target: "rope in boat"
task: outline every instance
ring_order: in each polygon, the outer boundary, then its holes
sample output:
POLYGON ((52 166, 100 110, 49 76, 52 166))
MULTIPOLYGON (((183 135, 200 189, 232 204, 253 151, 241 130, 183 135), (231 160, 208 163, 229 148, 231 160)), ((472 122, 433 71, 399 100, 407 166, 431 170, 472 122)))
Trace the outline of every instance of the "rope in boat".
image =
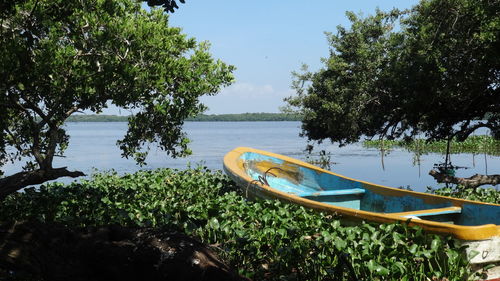
POLYGON ((259 175, 257 179, 250 181, 247 185, 245 189, 245 196, 248 197, 248 190, 250 186, 250 185, 258 183, 261 183, 259 184, 270 186, 267 180, 267 175, 269 174, 275 177, 277 177, 277 175, 270 172, 273 169, 277 169, 283 171, 285 171, 284 170, 278 167, 271 167, 264 172, 263 176, 259 175))

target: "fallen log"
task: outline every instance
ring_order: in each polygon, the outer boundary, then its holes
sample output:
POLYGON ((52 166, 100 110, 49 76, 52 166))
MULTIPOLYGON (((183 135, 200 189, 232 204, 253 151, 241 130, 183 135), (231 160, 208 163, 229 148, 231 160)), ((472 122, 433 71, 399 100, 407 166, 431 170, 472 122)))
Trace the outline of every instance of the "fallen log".
POLYGON ((450 183, 454 184, 461 185, 467 188, 476 188, 482 185, 496 185, 500 183, 500 175, 484 175, 476 174, 468 178, 457 177, 444 173, 432 169, 429 173, 438 183, 450 183))
POLYGON ((101 280, 112 281, 145 280, 208 281, 212 280, 230 281, 249 280, 236 274, 226 265, 204 244, 184 234, 166 231, 161 229, 151 229, 127 228, 119 226, 113 226, 98 228, 70 229, 61 225, 51 224, 44 224, 37 222, 14 222, 0 226, 0 275, 7 274, 14 278, 26 276, 56 281, 63 280, 88 281, 92 280, 97 281, 101 280))

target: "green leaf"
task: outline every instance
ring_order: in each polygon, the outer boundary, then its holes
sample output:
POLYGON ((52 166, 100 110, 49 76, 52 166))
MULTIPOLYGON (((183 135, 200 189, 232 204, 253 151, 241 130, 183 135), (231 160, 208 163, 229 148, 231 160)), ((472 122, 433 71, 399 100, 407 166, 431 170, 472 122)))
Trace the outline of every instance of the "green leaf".
POLYGON ((416 244, 411 245, 408 249, 408 250, 411 254, 415 254, 417 253, 418 245, 416 244))
POLYGON ((440 247, 442 244, 442 240, 438 238, 436 238, 431 241, 431 250, 434 252, 438 251, 440 247))
POLYGON ((371 272, 381 276, 385 276, 389 275, 390 271, 386 268, 375 262, 374 260, 370 260, 367 264, 367 266, 371 272))
POLYGON ((218 219, 214 217, 215 218, 213 218, 209 220, 209 224, 208 224, 210 228, 214 229, 218 229, 220 226, 218 219))

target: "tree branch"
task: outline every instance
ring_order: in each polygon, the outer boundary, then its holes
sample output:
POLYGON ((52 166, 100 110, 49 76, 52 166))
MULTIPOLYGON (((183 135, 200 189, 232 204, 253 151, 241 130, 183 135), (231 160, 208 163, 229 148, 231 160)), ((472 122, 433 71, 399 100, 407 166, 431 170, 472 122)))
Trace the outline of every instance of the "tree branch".
MULTIPOLYGON (((50 122, 49 118, 45 115, 41 109, 33 105, 29 100, 25 99, 26 104, 22 104, 17 100, 13 97, 13 93, 9 90, 9 98, 13 104, 14 104, 22 111, 26 113, 29 119, 33 126, 38 128, 31 131, 31 135, 33 139, 33 143, 31 147, 32 152, 35 159, 41 167, 44 161, 40 148, 40 137, 39 133, 44 124, 50 122), (31 109, 43 119, 38 123, 33 119, 30 115, 30 109, 31 109)), ((23 149, 19 146, 16 148, 21 152, 23 149)))
POLYGON ((463 128, 463 126, 462 125, 461 130, 455 133, 454 136, 457 136, 459 140, 464 140, 477 129, 480 128, 484 127, 492 129, 494 127, 489 124, 480 122, 468 128, 463 128))
POLYGON ((29 115, 30 112, 29 111, 25 106, 20 103, 19 103, 18 99, 14 98, 14 93, 10 90, 9 89, 8 94, 9 92, 8 97, 12 103, 18 107, 21 111, 25 112, 29 115))
POLYGON ((11 130, 7 127, 5 130, 7 134, 10 138, 11 144, 9 142, 9 145, 11 145, 17 149, 18 151, 22 151, 22 144, 18 141, 19 137, 14 135, 11 130))
POLYGON ((59 132, 58 132, 57 128, 55 129, 51 127, 48 132, 49 136, 49 141, 45 155, 45 158, 42 163, 38 163, 42 166, 39 168, 46 169, 51 169, 52 167, 52 163, 53 159, 56 149, 59 132))
POLYGON ((70 177, 74 178, 86 175, 82 172, 78 171, 68 171, 66 167, 62 167, 60 168, 54 168, 45 170, 41 169, 30 171, 20 172, 0 179, 0 201, 4 199, 8 195, 15 192, 20 189, 30 185, 34 185, 43 183, 50 180, 54 180, 63 177, 70 177))
POLYGON ((24 99, 26 103, 26 107, 32 110, 37 114, 39 115, 42 120, 39 124, 41 126, 46 123, 50 126, 55 128, 55 124, 52 122, 51 121, 52 113, 51 115, 47 115, 37 106, 30 101, 26 99, 24 99))
POLYGON ((73 107, 65 113, 66 118, 67 118, 74 113, 78 111, 79 107, 80 106, 75 106, 73 107))
POLYGON ((439 172, 435 170, 432 170, 428 173, 439 183, 449 183, 461 185, 467 188, 476 188, 482 185, 490 184, 491 185, 496 185, 500 184, 500 174, 492 175, 484 175, 476 174, 468 178, 464 178, 456 177, 439 172))

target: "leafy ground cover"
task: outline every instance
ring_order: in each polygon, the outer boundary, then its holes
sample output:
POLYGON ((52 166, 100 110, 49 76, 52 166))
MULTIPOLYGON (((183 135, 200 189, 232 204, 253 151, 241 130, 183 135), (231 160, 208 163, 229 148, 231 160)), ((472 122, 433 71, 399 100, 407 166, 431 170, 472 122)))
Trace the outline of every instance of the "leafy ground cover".
POLYGON ((342 226, 337 218, 331 215, 312 211, 299 206, 285 204, 278 201, 263 201, 249 202, 239 195, 233 183, 219 171, 211 171, 201 168, 184 170, 162 169, 151 171, 142 171, 121 176, 114 172, 94 174, 92 179, 69 184, 53 183, 42 186, 37 190, 32 188, 10 196, 0 207, 0 221, 35 219, 44 222, 59 222, 69 226, 96 226, 114 224, 129 226, 142 226, 165 227, 187 233, 212 246, 225 261, 242 274, 256 280, 461 280, 468 275, 467 259, 453 238, 423 233, 420 228, 411 228, 401 224, 342 226))
MULTIPOLYGON (((363 142, 363 147, 372 148, 392 149, 398 147, 404 148, 410 151, 421 154, 426 153, 446 153, 447 143, 445 140, 428 142, 422 139, 416 139, 408 142, 403 140, 368 140, 363 142)), ((500 140, 497 140, 490 136, 484 135, 478 135, 476 136, 470 136, 463 142, 452 141, 450 148, 450 153, 472 153, 479 154, 484 153, 492 155, 500 155, 500 140)))

